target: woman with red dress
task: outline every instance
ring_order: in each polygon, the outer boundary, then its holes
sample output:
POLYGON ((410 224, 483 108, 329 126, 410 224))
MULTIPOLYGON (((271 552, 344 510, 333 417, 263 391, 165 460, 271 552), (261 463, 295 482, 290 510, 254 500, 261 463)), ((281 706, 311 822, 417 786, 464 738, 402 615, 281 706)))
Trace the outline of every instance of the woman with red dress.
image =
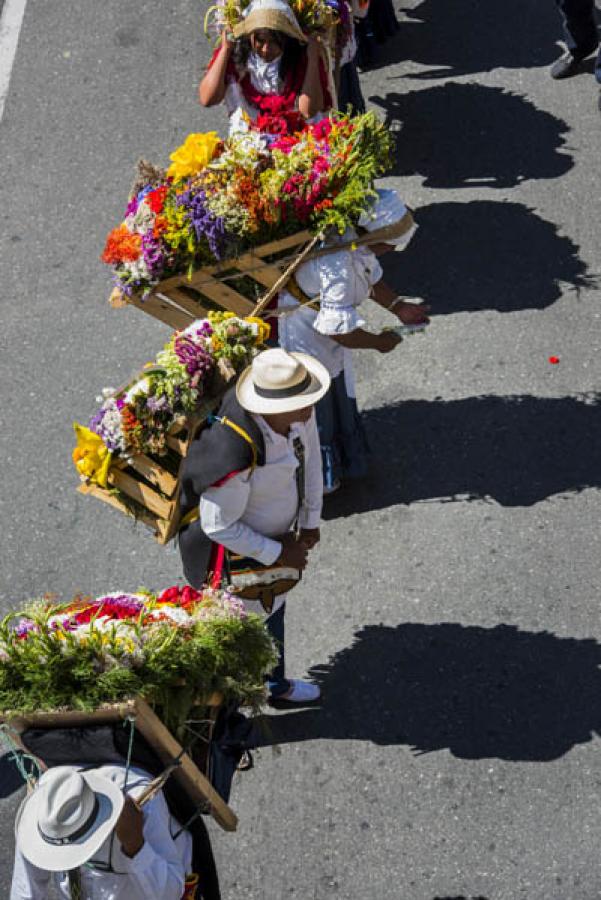
POLYGON ((223 32, 221 41, 199 86, 199 96, 202 106, 211 106, 224 101, 230 118, 230 133, 248 129, 248 120, 259 124, 262 131, 280 133, 297 129, 302 120, 317 121, 332 105, 328 74, 318 36, 303 33, 289 5, 283 0, 253 0, 246 10, 243 19, 234 29, 232 37, 223 32))

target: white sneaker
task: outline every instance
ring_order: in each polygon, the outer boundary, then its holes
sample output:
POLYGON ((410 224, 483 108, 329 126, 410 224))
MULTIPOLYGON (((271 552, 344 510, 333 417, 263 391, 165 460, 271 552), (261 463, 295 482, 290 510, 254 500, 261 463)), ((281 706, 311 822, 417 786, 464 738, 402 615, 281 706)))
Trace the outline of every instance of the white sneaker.
POLYGON ((319 687, 313 683, 308 682, 298 679, 289 679, 291 687, 287 693, 272 699, 295 703, 306 703, 315 701, 320 697, 321 693, 319 687))

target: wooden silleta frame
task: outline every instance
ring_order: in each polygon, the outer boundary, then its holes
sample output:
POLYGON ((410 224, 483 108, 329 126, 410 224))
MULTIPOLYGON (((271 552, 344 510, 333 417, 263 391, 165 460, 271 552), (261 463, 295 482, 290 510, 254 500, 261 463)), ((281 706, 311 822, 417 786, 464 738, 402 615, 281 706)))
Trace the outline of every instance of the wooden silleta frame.
MULTIPOLYGON (((87 725, 117 722, 133 716, 137 728, 165 765, 176 759, 180 762, 172 774, 182 785, 193 802, 200 806, 207 806, 212 817, 225 831, 236 831, 238 819, 233 810, 229 807, 167 728, 142 697, 136 697, 129 701, 105 706, 91 712, 75 711, 51 712, 40 712, 8 720, 7 724, 16 734, 21 735, 30 727, 47 728, 83 727, 87 725)), ((210 698, 208 705, 214 707, 219 706, 220 698, 210 698)), ((28 750, 21 740, 23 750, 28 750)))

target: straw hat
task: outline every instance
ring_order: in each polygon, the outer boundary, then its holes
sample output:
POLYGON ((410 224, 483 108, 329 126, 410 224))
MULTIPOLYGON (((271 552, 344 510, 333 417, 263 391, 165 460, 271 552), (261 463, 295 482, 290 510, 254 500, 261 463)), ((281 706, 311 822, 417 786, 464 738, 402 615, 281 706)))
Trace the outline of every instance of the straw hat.
POLYGON ((253 0, 243 13, 244 19, 233 28, 233 34, 235 38, 246 36, 259 29, 267 29, 281 32, 303 43, 307 43, 307 38, 303 32, 291 8, 285 0, 253 0))
POLYGON ((326 393, 330 385, 330 376, 326 368, 318 360, 307 354, 296 352, 290 353, 278 347, 264 351, 256 356, 252 364, 243 371, 236 386, 236 396, 241 406, 249 412, 261 414, 270 414, 295 411, 316 404, 326 393))
POLYGON ((124 802, 123 794, 117 785, 100 775, 98 770, 78 771, 69 765, 48 769, 41 777, 36 788, 23 802, 18 812, 15 827, 16 843, 24 857, 35 866, 47 871, 66 871, 79 867, 92 858, 113 830, 120 816, 124 802))

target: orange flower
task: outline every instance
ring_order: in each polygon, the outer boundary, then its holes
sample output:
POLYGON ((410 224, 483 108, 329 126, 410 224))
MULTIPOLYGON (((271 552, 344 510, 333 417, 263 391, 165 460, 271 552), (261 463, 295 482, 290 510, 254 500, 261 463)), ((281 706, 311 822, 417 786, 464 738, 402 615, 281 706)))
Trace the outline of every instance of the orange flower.
POLYGON ((133 262, 139 258, 141 251, 141 235, 130 233, 126 225, 123 223, 111 231, 107 238, 105 248, 101 258, 103 262, 110 264, 116 264, 124 262, 133 262))

